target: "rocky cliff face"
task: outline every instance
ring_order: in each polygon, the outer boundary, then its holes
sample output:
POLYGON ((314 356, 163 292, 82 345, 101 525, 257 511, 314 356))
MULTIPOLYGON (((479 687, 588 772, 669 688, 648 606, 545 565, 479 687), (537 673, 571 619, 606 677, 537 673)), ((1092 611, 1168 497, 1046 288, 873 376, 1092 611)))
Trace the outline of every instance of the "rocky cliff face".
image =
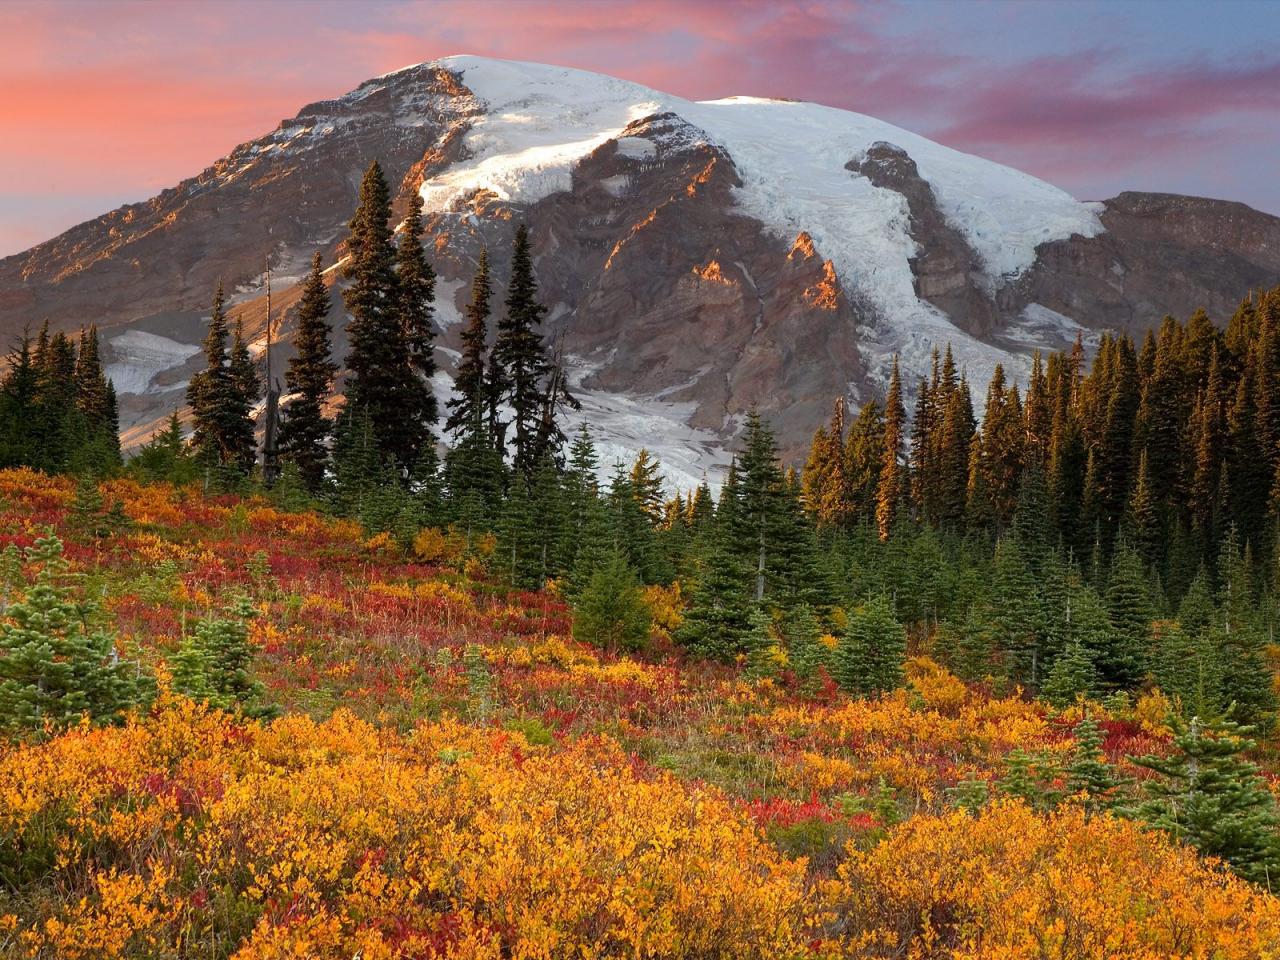
POLYGON ((605 456, 656 448, 676 483, 689 484, 728 460, 723 448, 753 405, 774 421, 787 453, 796 457, 837 394, 862 400, 882 390, 891 355, 899 354, 908 377, 924 373, 931 348, 952 344, 971 377, 983 380, 997 361, 1021 372, 1031 351, 1107 328, 1138 332, 1167 313, 1185 314, 1201 304, 1224 319, 1247 288, 1280 282, 1280 220, 1235 203, 1131 192, 1100 204, 1082 204, 1046 184, 866 117, 807 104, 741 99, 696 104, 617 80, 551 67, 453 57, 372 80, 343 97, 310 105, 275 130, 148 202, 124 207, 0 263, 0 333, 10 339, 47 318, 58 329, 98 322, 121 396, 128 443, 181 402, 215 283, 224 280, 250 333, 263 334, 266 316, 263 275, 268 260, 274 276, 273 314, 287 340, 299 279, 313 251, 336 263, 364 167, 379 158, 396 191, 398 212, 415 191, 425 197, 439 285, 440 360, 446 371, 456 353, 461 308, 478 251, 485 245, 502 280, 513 220, 531 224, 550 337, 569 360, 588 420, 606 435, 605 456))
POLYGON ((1237 203, 1166 194, 1126 192, 1104 203, 1100 218, 1106 232, 1090 239, 1076 236, 1043 244, 1033 267, 1001 293, 1007 312, 1032 301, 1096 327, 1108 327, 1138 335, 1168 314, 1183 316, 1199 305, 1221 322, 1230 316, 1246 290, 1273 285, 1280 274, 1280 220, 1237 203))

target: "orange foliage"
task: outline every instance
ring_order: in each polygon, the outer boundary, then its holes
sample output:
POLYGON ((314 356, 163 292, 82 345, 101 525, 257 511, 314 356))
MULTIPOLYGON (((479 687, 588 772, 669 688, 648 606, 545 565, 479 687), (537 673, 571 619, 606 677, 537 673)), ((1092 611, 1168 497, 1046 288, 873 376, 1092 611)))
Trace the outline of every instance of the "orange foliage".
POLYGON ((423 725, 404 738, 339 712, 323 724, 295 715, 266 726, 237 724, 179 701, 166 701, 155 717, 119 729, 77 730, 40 747, 15 749, 0 759, 1 839, 19 851, 31 850, 54 830, 64 839, 50 878, 73 895, 10 921, 27 956, 73 958, 166 955, 215 936, 211 898, 239 900, 252 919, 236 957, 659 956, 795 957, 811 933, 802 862, 791 862, 772 849, 727 799, 714 790, 687 788, 668 775, 638 776, 620 749, 605 740, 583 740, 560 752, 544 752, 503 732, 445 722, 423 725))
POLYGON ((1199 858, 1191 850, 1171 845, 1161 834, 1145 832, 1134 823, 1103 817, 1088 819, 1080 809, 1066 807, 1048 816, 1037 815, 1018 802, 1001 801, 988 808, 976 820, 963 811, 914 818, 895 829, 885 841, 868 853, 854 852, 838 872, 844 887, 839 911, 854 932, 847 945, 861 956, 1017 960, 1088 958, 1127 960, 1191 957, 1237 960, 1275 956, 1280 946, 1280 902, 1199 858))

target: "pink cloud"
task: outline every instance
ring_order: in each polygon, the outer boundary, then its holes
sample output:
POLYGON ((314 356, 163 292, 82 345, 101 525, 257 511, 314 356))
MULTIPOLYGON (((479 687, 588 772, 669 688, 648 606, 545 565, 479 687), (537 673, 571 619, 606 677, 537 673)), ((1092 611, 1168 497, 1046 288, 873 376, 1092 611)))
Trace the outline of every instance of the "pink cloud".
MULTIPOLYGON (((237 144, 266 132, 306 103, 345 92, 370 76, 420 61, 458 52, 560 63, 610 73, 699 100, 735 94, 798 97, 869 113, 965 149, 1008 162, 1080 192, 1180 171, 1201 184, 1224 176, 1215 147, 1256 136, 1280 109, 1280 58, 1219 66, 1186 58, 1161 69, 1131 62, 1121 49, 1078 49, 1069 56, 980 56, 920 15, 903 31, 903 8, 883 3, 804 2, 739 3, 680 0, 538 3, 504 0, 412 4, 189 3, 105 2, 0 6, 0 120, 7 142, 0 154, 0 181, 66 200, 51 204, 47 220, 33 223, 31 207, 0 204, 0 254, 105 210, 92 197, 146 196, 197 172, 237 144)), ((1013 27, 1036 13, 1028 4, 978 8, 1013 27)))

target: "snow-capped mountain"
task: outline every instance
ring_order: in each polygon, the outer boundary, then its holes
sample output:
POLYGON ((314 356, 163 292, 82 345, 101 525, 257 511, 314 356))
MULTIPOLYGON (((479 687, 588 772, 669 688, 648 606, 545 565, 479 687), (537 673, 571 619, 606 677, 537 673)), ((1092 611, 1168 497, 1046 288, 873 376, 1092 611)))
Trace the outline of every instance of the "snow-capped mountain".
POLYGON ((862 400, 882 390, 894 353, 909 380, 926 373, 931 350, 950 344, 979 389, 997 362, 1020 374, 1031 352, 1112 327, 1137 331, 1169 312, 1183 314, 1202 304, 1222 317, 1248 287, 1280 281, 1280 221, 1235 203, 1132 192, 1102 203, 1084 203, 1029 175, 946 147, 871 117, 809 103, 741 97, 695 103, 619 79, 558 67, 461 56, 414 66, 367 82, 343 97, 310 105, 269 135, 241 146, 206 171, 145 203, 127 206, 0 263, 0 329, 11 335, 48 317, 61 328, 98 321, 111 352, 131 439, 181 401, 213 286, 223 277, 250 329, 263 330, 265 264, 271 260, 277 314, 287 335, 297 280, 314 250, 337 260, 362 169, 376 157, 391 177, 400 212, 413 191, 423 195, 438 274, 442 365, 456 356, 459 312, 479 249, 487 245, 501 281, 513 219, 530 223, 550 334, 569 359, 587 420, 599 428, 608 456, 648 446, 662 457, 674 482, 686 486, 728 462, 724 444, 753 405, 772 419, 788 452, 797 453, 838 394, 862 400))

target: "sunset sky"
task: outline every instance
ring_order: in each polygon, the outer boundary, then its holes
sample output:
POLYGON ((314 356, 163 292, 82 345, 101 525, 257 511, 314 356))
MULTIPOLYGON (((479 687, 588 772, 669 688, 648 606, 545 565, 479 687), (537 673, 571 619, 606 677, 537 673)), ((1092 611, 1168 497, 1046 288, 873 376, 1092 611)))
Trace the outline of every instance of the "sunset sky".
POLYGON ((0 255, 12 254, 125 202, 141 200, 199 171, 241 142, 263 134, 308 102, 344 93, 371 76, 442 55, 466 53, 548 62, 607 72, 692 99, 742 94, 800 98, 864 112, 1043 177, 1088 200, 1132 188, 1182 192, 1236 199, 1280 215, 1280 2, 1201 3, 1091 2, 729 3, 646 0, 631 2, 302 2, 8 2, 0 5, 0 255))

